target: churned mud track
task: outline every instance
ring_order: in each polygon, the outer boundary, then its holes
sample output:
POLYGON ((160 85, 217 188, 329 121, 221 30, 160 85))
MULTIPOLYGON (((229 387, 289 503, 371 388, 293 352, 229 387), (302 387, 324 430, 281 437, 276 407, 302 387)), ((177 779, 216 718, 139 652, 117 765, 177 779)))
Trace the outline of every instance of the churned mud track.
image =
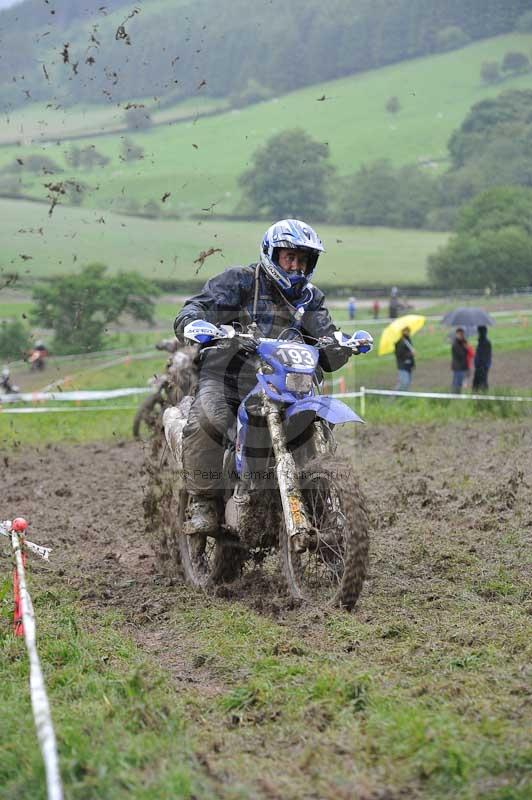
MULTIPOLYGON (((510 526, 520 529, 525 541, 532 528, 532 512, 526 498, 530 496, 532 433, 527 420, 465 423, 402 428, 369 426, 345 433, 340 451, 351 459, 368 498, 373 527, 370 575, 359 602, 357 614, 376 613, 394 595, 452 593, 454 578, 466 571, 469 586, 488 582, 486 576, 509 565, 501 562, 500 541, 510 526), (476 579, 472 565, 483 562, 476 579)), ((79 592, 84 603, 99 609, 120 609, 140 645, 159 656, 178 681, 192 676, 185 666, 184 641, 169 641, 164 622, 181 597, 190 602, 190 589, 162 574, 153 553, 151 531, 146 532, 142 502, 149 483, 145 468, 148 445, 136 442, 47 447, 38 450, 5 455, 4 512, 27 516, 35 541, 54 547, 50 566, 32 563, 32 570, 48 570, 79 592)), ((217 592, 229 602, 241 601, 260 613, 298 621, 299 615, 284 591, 280 576, 264 576, 259 571, 217 592)), ((511 566, 524 577, 525 563, 516 552, 511 566)))
POLYGON ((142 504, 145 482, 143 445, 136 442, 119 442, 115 444, 93 444, 82 446, 46 446, 40 450, 4 455, 3 506, 12 514, 23 515, 29 520, 33 539, 53 547, 50 564, 45 565, 32 558, 30 572, 52 572, 55 581, 76 590, 88 608, 97 613, 114 608, 123 615, 128 630, 140 646, 156 657, 176 683, 199 683, 204 694, 218 689, 209 676, 196 666, 193 645, 186 645, 175 630, 170 635, 165 622, 181 591, 187 591, 156 572, 153 549, 146 534, 142 504))

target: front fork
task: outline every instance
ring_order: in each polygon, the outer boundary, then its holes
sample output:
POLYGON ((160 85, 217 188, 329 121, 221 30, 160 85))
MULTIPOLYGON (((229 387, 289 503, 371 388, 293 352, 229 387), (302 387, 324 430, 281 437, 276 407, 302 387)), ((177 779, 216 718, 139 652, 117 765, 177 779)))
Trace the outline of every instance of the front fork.
POLYGON ((269 430, 275 458, 277 480, 280 492, 287 532, 296 552, 302 552, 312 546, 317 540, 317 531, 311 523, 306 512, 299 483, 296 464, 293 456, 286 446, 281 416, 277 407, 267 399, 264 399, 264 410, 269 430))

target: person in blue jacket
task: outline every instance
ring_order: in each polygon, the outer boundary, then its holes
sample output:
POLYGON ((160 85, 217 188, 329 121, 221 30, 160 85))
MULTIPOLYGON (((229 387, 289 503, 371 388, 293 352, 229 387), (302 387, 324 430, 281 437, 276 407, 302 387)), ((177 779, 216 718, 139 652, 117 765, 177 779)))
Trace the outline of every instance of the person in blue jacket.
MULTIPOLYGON (((276 337, 288 328, 297 328, 310 344, 325 337, 331 341, 320 351, 319 364, 323 370, 330 372, 344 366, 350 355, 333 338, 336 328, 325 305, 323 293, 310 282, 320 255, 325 249, 314 228, 299 220, 286 219, 273 224, 263 236, 258 263, 230 268, 208 280, 200 293, 187 300, 175 320, 174 328, 177 338, 182 340, 186 324, 196 320, 205 320, 216 325, 227 324, 245 328, 253 322, 263 337, 276 337)), ((218 526, 218 498, 223 490, 222 467, 225 439, 234 422, 239 403, 256 383, 256 370, 249 353, 237 344, 238 349, 228 350, 204 345, 200 351, 200 371, 198 387, 183 434, 183 458, 186 486, 190 496, 185 527, 186 534, 206 534, 214 532, 218 526)))

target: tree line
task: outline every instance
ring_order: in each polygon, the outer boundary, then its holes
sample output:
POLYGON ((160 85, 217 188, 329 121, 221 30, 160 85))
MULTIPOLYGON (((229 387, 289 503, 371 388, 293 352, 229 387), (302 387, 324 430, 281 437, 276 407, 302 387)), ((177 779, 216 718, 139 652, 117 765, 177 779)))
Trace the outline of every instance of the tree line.
MULTIPOLYGON (((154 325, 154 299, 160 292, 151 281, 134 272, 121 272, 116 275, 108 275, 106 266, 101 264, 89 264, 78 273, 54 277, 47 282, 36 286, 33 292, 34 304, 30 313, 30 322, 53 331, 50 349, 55 354, 84 353, 103 349, 108 326, 119 321, 125 313, 136 319, 154 325)), ((0 357, 9 360, 22 359, 26 357, 31 345, 31 331, 20 319, 0 322, 0 357)))
POLYGON ((198 0, 133 9, 123 7, 124 21, 120 32, 116 25, 118 13, 110 23, 107 10, 124 5, 118 0, 89 13, 84 3, 55 0, 52 8, 36 0, 28 0, 25 4, 0 14, 2 45, 0 56, 0 86, 4 107, 26 103, 28 90, 33 100, 53 100, 65 103, 118 101, 154 95, 176 102, 202 91, 212 97, 232 97, 235 106, 312 84, 420 56, 464 46, 468 42, 514 30, 529 10, 529 0, 404 0, 293 0, 273 0, 265 4, 251 4, 246 0, 198 0), (40 33, 46 23, 46 38, 40 33))
POLYGON ((520 287, 532 285, 532 158, 532 90, 513 90, 475 104, 448 142, 450 167, 439 177, 417 164, 394 167, 390 161, 382 160, 362 165, 353 175, 338 177, 329 162, 328 145, 313 140, 303 129, 287 130, 273 137, 255 153, 251 166, 240 178, 243 195, 240 211, 248 215, 269 218, 296 217, 339 224, 455 230, 456 234, 447 247, 430 260, 430 276, 433 283, 451 288, 520 287))
POLYGON ((474 105, 458 129, 453 132, 448 143, 449 168, 443 173, 435 175, 431 165, 414 164, 397 167, 385 159, 363 164, 354 174, 339 177, 329 162, 329 149, 326 144, 315 141, 302 129, 288 130, 274 136, 254 154, 251 166, 239 179, 245 197, 239 211, 251 215, 277 216, 285 210, 304 217, 356 225, 374 225, 447 230, 453 225, 460 207, 480 192, 493 186, 508 185, 532 186, 532 90, 509 90, 474 105))

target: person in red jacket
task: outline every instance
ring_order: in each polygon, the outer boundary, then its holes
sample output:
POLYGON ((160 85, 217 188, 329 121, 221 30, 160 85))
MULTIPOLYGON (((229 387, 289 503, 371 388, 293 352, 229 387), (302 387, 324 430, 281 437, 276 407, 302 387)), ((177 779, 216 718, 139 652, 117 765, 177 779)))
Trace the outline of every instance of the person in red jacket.
POLYGON ((466 356, 467 370, 466 375, 464 379, 463 388, 465 389, 469 388, 473 367, 474 366, 475 350, 473 346, 467 341, 466 348, 466 356))
POLYGON ((468 343, 466 338, 464 328, 458 327, 455 332, 455 336, 453 340, 451 349, 452 355, 452 361, 451 368, 453 376, 452 383, 452 389, 453 393, 460 394, 468 374, 468 355, 467 351, 468 343))

